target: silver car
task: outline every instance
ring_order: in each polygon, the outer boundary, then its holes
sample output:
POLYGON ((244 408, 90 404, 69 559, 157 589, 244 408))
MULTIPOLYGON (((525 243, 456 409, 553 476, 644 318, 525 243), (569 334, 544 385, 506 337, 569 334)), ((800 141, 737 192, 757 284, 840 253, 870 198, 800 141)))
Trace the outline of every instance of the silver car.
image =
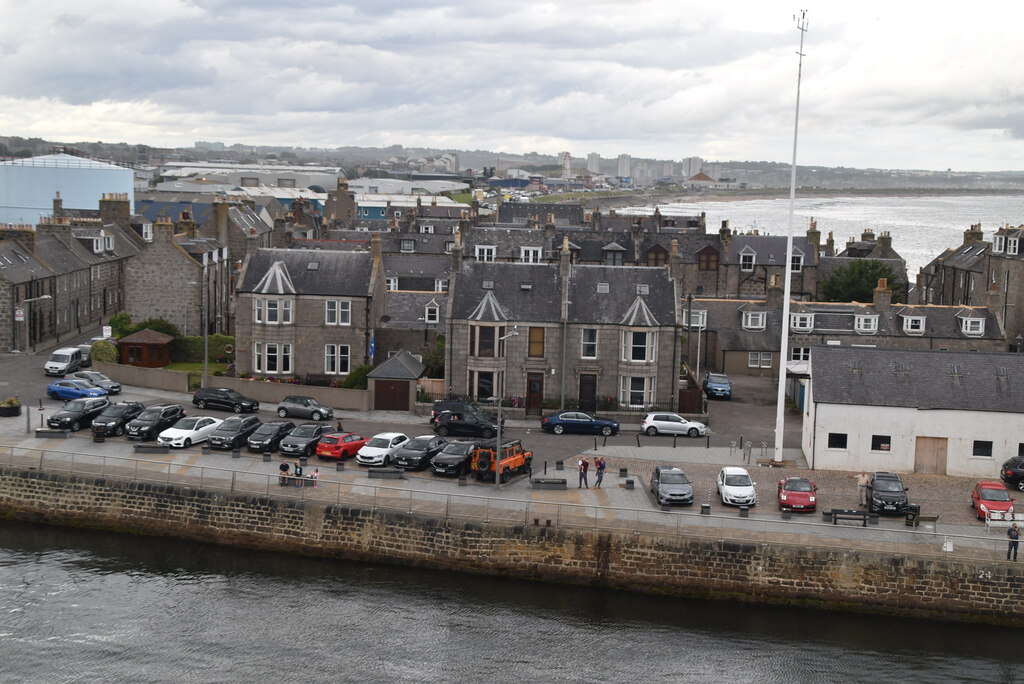
POLYGON ((706 436, 709 432, 709 428, 705 424, 695 421, 690 421, 675 413, 655 412, 646 414, 641 423, 641 430, 652 436, 659 434, 683 434, 692 437, 706 436))
POLYGON ((286 396, 278 405, 277 413, 281 418, 292 417, 298 417, 310 419, 316 421, 333 419, 333 409, 319 403, 316 399, 306 396, 286 396))

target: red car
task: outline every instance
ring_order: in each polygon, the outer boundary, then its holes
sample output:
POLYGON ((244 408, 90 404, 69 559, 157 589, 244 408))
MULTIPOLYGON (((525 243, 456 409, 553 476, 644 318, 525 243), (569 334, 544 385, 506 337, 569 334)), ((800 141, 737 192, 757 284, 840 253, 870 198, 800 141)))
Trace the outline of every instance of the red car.
POLYGON ((1014 500, 1010 495, 1005 485, 998 481, 980 481, 972 488, 971 505, 975 510, 979 519, 983 520, 989 517, 1003 518, 1008 514, 1012 514, 1014 510, 1013 504, 1014 500))
POLYGON ((817 488, 815 483, 807 478, 799 477, 788 477, 781 479, 778 483, 778 504, 780 510, 787 509, 798 511, 816 511, 816 494, 817 488))
POLYGON ((343 460, 354 456, 361 449, 369 439, 356 433, 332 433, 322 437, 317 445, 315 454, 318 458, 343 460))

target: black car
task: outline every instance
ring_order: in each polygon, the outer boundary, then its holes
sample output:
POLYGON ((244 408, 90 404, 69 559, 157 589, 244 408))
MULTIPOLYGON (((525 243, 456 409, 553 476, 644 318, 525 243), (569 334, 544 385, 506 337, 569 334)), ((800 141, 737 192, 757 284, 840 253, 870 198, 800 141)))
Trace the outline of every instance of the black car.
POLYGON ((422 435, 414 438, 403 444, 395 454, 392 463, 396 466, 416 470, 423 470, 429 467, 431 459, 441 451, 447 442, 442 437, 430 435, 422 435))
POLYGON ((468 411, 464 412, 458 411, 444 411, 432 422, 434 431, 441 436, 461 436, 478 437, 486 439, 493 438, 497 433, 497 422, 482 414, 468 411))
POLYGON ((114 435, 119 436, 124 434, 126 424, 137 417, 145 408, 143 404, 139 402, 128 401, 109 405, 96 417, 92 421, 92 432, 97 435, 110 436, 114 435))
POLYGON ((280 441, 279 448, 282 456, 312 456, 320 439, 328 430, 325 425, 314 423, 303 423, 293 429, 285 438, 280 441))
POLYGON ((474 402, 459 400, 439 400, 434 402, 429 422, 433 425, 436 418, 444 411, 471 412, 480 414, 493 421, 497 421, 497 415, 483 408, 474 402))
POLYGON ((1000 472, 1000 478, 1008 487, 1024 491, 1024 456, 1016 456, 1003 463, 1000 472))
POLYGON ((49 428, 56 429, 65 429, 74 432, 85 426, 90 425, 93 419, 102 413, 111 404, 106 397, 96 397, 94 398, 82 398, 69 401, 64 405, 63 409, 52 416, 46 421, 49 428))
POLYGON ((257 416, 233 416, 224 420, 209 436, 208 443, 212 448, 225 449, 237 449, 247 444, 248 439, 262 424, 257 416))
POLYGON ((201 409, 206 408, 215 408, 232 411, 236 413, 248 413, 258 411, 260 406, 258 401, 246 397, 234 390, 225 388, 199 388, 194 394, 192 403, 201 409))
POLYGON ((254 452, 272 452, 277 450, 282 439, 295 428, 295 424, 290 421, 271 421, 262 424, 250 435, 247 441, 249 451, 254 452))
POLYGON ((430 461, 432 473, 439 475, 454 475, 459 476, 466 475, 470 469, 471 460, 476 444, 472 442, 450 442, 430 461))
POLYGON ((128 438, 134 440, 155 440, 161 431, 174 425, 180 418, 185 417, 186 413, 182 405, 163 405, 153 406, 145 409, 134 419, 128 422, 125 429, 125 433, 128 438))
POLYGON ((874 472, 869 483, 869 507, 871 512, 901 514, 906 512, 909 502, 906 492, 908 488, 904 486, 898 475, 890 472, 874 472))
POLYGON ((78 371, 64 377, 71 379, 81 379, 89 382, 108 391, 108 394, 119 394, 122 388, 121 384, 111 379, 103 373, 95 371, 78 371))

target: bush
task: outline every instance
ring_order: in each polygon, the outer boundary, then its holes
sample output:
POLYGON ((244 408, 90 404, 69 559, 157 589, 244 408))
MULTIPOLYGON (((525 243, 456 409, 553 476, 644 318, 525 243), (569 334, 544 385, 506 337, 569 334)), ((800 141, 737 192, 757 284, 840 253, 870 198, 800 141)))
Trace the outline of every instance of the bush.
POLYGON ((116 348, 113 344, 107 341, 97 341, 92 344, 90 355, 92 360, 103 363, 117 363, 119 360, 116 348))
POLYGON ((174 337, 178 337, 179 331, 175 325, 161 318, 150 318, 130 327, 130 334, 141 330, 148 329, 170 335, 174 337))
POLYGON ((342 382, 341 387, 348 389, 367 389, 367 375, 374 368, 369 363, 355 367, 349 374, 346 379, 342 382))
POLYGON ((119 312, 111 317, 108 322, 112 330, 112 335, 116 338, 124 337, 132 331, 131 316, 126 312, 119 312))

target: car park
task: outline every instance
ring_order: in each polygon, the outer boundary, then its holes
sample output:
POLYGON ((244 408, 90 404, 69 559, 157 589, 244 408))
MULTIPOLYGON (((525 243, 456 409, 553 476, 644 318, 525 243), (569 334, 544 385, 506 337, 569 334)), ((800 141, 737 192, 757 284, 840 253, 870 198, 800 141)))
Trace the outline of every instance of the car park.
POLYGON ((491 420, 482 414, 468 411, 464 412, 458 411, 444 411, 435 418, 433 428, 438 435, 445 436, 459 436, 478 437, 486 439, 494 438, 498 429, 497 422, 491 420))
POLYGON ((49 376, 63 376, 80 370, 82 363, 81 351, 76 347, 66 347, 55 350, 44 365, 44 373, 49 376))
POLYGON ((692 484, 681 468, 669 465, 657 465, 652 473, 650 488, 659 505, 682 504, 688 505, 694 503, 694 493, 692 484))
POLYGON ((291 395, 284 398, 278 403, 277 413, 281 418, 292 417, 310 419, 314 421, 329 420, 334 416, 333 409, 323 405, 312 397, 291 395))
POLYGON ((460 476, 467 475, 470 470, 475 442, 457 441, 447 443, 441 451, 431 459, 431 472, 436 475, 449 475, 460 476))
POLYGON ((84 380, 65 380, 56 381, 50 384, 47 389, 47 394, 50 398, 60 400, 66 400, 90 397, 101 397, 109 395, 107 390, 96 386, 84 380))
POLYGON ((405 444, 409 439, 405 434, 397 432, 384 432, 373 436, 357 453, 356 460, 360 465, 373 466, 386 466, 390 464, 399 448, 405 444))
POLYGON ((974 509, 979 519, 983 520, 987 518, 1006 519, 1014 513, 1014 503, 1015 499, 1011 497, 1005 485, 997 481, 978 481, 972 489, 971 500, 971 505, 974 509))
POLYGON ((898 475, 894 473, 880 471, 872 474, 869 483, 869 508, 871 512, 900 514, 905 513, 909 504, 907 492, 908 488, 904 486, 898 475))
POLYGON ((509 481, 512 473, 525 473, 532 467, 533 452, 524 449, 520 440, 512 440, 502 443, 500 465, 496 457, 496 441, 475 444, 470 460, 470 467, 477 480, 494 480, 500 466, 500 479, 502 483, 509 481))
POLYGON ((368 438, 355 433, 336 432, 322 436, 317 445, 315 454, 318 458, 343 460, 354 456, 367 442, 368 438))
POLYGON ((787 477, 779 480, 777 487, 778 506, 780 510, 807 511, 815 511, 817 503, 817 488, 815 483, 807 478, 799 477, 787 477))
POLYGON ((75 432, 85 426, 91 425, 92 421, 104 411, 111 404, 106 397, 94 397, 77 399, 67 402, 61 410, 47 419, 47 426, 53 429, 63 429, 75 432))
POLYGON ((430 419, 432 424, 436 417, 445 411, 450 411, 473 412, 484 416, 493 421, 497 420, 496 414, 471 401, 461 400, 438 400, 433 403, 430 419))
POLYGON ((146 408, 135 418, 127 423, 125 430, 126 438, 134 440, 155 440, 160 432, 171 426, 187 414, 181 405, 174 404, 172 405, 159 405, 146 408))
POLYGON ((78 379, 87 381, 93 385, 107 390, 108 394, 114 395, 120 393, 122 388, 120 383, 113 380, 101 372, 93 371, 78 371, 67 376, 65 379, 78 379))
POLYGON ((282 456, 310 456, 315 453, 319 440, 326 432, 325 426, 318 423, 303 423, 294 428, 290 433, 281 440, 279 447, 282 456))
POLYGON ((260 426, 261 422, 257 416, 232 416, 222 421, 209 436, 209 447, 220 449, 240 449, 243 445, 247 445, 248 439, 260 426))
POLYGON ((746 469, 740 467, 728 466, 721 469, 717 478, 717 487, 720 500, 722 504, 756 506, 756 492, 755 485, 746 469))
POLYGON ((180 419, 172 426, 160 432, 157 438, 158 443, 178 448, 186 448, 194 444, 206 441, 210 436, 221 424, 223 420, 208 416, 187 416, 180 419))
POLYGON ((91 424, 94 435, 111 436, 119 436, 124 434, 126 424, 138 416, 145 408, 143 404, 139 402, 128 401, 109 405, 97 416, 93 419, 91 424))
POLYGON ((541 422, 542 429, 555 434, 572 433, 614 435, 619 432, 620 426, 617 421, 601 419, 579 411, 566 411, 556 414, 542 417, 541 422))
POLYGON ((697 421, 691 421, 675 413, 657 412, 646 414, 641 423, 641 430, 652 437, 661 434, 681 434, 693 437, 706 436, 709 432, 709 428, 704 424, 697 421))
POLYGON ((731 400, 732 396, 732 385, 731 381, 725 373, 709 373, 705 378, 703 382, 703 390, 708 398, 719 398, 727 400, 731 400))
POLYGON ((219 409, 241 413, 247 413, 259 411, 260 406, 258 401, 245 397, 233 389, 223 388, 198 388, 193 396, 192 403, 200 409, 209 408, 219 409))
POLYGON ((296 426, 292 421, 268 421, 260 425, 247 439, 248 451, 260 453, 276 451, 282 439, 288 435, 296 426))
POLYGON ((442 450, 447 441, 442 437, 434 435, 420 435, 409 440, 400 446, 396 452, 393 461, 395 466, 413 470, 423 470, 430 466, 430 459, 442 450))
POLYGON ((1024 491, 1024 456, 1015 456, 1004 462, 1000 470, 1000 479, 1010 488, 1024 491))

